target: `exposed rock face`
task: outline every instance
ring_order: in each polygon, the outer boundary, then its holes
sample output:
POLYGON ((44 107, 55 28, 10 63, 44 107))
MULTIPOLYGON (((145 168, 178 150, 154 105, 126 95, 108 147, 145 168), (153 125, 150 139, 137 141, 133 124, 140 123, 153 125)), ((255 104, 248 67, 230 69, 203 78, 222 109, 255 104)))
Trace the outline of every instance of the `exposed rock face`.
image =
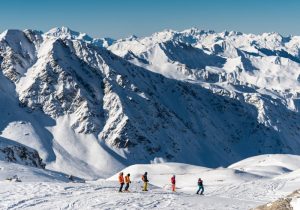
POLYGON ((0 137, 0 160, 6 161, 9 162, 16 163, 20 164, 44 169, 46 165, 44 164, 37 151, 35 150, 15 142, 8 140, 4 139, 0 137))
POLYGON ((300 202, 297 200, 300 200, 300 191, 298 190, 296 190, 296 191, 289 195, 284 198, 281 198, 275 201, 258 207, 252 210, 295 210, 299 208, 299 206, 297 206, 300 202), (297 201, 297 205, 296 203, 297 201))

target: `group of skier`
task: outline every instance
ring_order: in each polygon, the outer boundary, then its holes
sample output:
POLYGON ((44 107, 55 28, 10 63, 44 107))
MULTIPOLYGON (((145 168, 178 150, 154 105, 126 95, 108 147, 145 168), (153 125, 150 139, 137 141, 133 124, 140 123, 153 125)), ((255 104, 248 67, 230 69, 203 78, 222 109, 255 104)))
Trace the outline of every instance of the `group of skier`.
MULTIPOLYGON (((123 192, 129 192, 129 185, 131 182, 130 178, 130 174, 128 173, 125 177, 125 179, 124 180, 123 172, 120 172, 119 177, 119 181, 120 185, 119 192, 123 192), (125 183, 126 184, 125 189, 124 191, 123 191, 123 187, 125 183)), ((146 171, 142 176, 143 186, 143 190, 141 191, 148 191, 148 183, 149 181, 147 175, 148 175, 146 171)), ((197 194, 203 195, 204 190, 203 181, 200 177, 198 180, 198 189, 196 193, 197 194)), ((174 174, 171 178, 172 191, 175 192, 176 190, 176 178, 174 174)))
POLYGON ((124 178, 123 173, 122 171, 119 175, 119 181, 120 185, 119 192, 122 192, 124 184, 126 184, 125 189, 124 191, 127 192, 129 192, 129 185, 131 182, 130 178, 130 174, 128 173, 125 177, 125 181, 124 178))

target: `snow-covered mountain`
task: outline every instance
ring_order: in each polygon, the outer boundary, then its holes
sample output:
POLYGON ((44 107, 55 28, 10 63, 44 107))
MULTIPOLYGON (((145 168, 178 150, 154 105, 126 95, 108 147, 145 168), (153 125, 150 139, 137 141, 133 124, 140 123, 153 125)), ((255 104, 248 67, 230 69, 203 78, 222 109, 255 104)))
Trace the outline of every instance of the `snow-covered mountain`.
POLYGON ((136 163, 162 162, 166 161, 181 162, 212 167, 223 166, 254 155, 269 153, 281 153, 300 154, 300 116, 298 110, 300 59, 299 51, 300 37, 283 37, 275 33, 258 35, 250 35, 234 32, 215 33, 192 29, 181 32, 165 31, 143 38, 131 37, 123 40, 95 39, 63 27, 53 29, 46 33, 29 30, 7 30, 0 35, 0 104, 1 112, 0 131, 3 138, 15 141, 37 150, 49 168, 87 178, 104 177, 113 174, 125 166, 136 163))
POLYGON ((180 32, 169 30, 156 33, 149 37, 119 40, 109 47, 111 51, 139 65, 145 66, 152 70, 177 79, 187 79, 213 83, 224 82, 228 82, 238 84, 251 84, 259 88, 279 90, 299 90, 298 76, 299 77, 300 36, 294 36, 284 37, 276 33, 266 33, 259 35, 249 34, 245 34, 238 32, 228 32, 216 33, 212 31, 202 31, 194 28, 180 32))

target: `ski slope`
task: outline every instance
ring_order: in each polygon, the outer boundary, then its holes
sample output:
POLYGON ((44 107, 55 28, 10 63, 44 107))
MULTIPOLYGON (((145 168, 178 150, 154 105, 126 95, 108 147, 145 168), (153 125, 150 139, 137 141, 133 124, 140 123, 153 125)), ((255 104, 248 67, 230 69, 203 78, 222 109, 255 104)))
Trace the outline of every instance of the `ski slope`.
POLYGON ((140 191, 140 185, 135 182, 131 188, 132 192, 128 193, 118 193, 117 188, 118 184, 115 182, 100 181, 84 184, 72 184, 50 183, 0 183, 1 198, 6 200, 0 204, 0 209, 154 209, 152 208, 161 209, 225 209, 245 209, 260 204, 260 202, 248 201, 242 201, 239 199, 234 199, 211 195, 204 196, 182 193, 172 193, 169 191, 157 188, 145 193, 140 191))
MULTIPOLYGON (((139 164, 130 166, 122 170, 125 174, 130 173, 132 182, 129 193, 119 193, 118 189, 117 174, 107 179, 101 179, 84 183, 74 183, 67 179, 64 174, 0 161, 0 209, 123 209, 209 209, 213 210, 228 209, 250 209, 276 200, 281 197, 285 197, 298 188, 300 183, 300 156, 288 155, 261 155, 238 162, 227 168, 209 168, 178 163, 139 164), (149 192, 142 192, 141 175, 146 171, 148 172, 150 183, 149 192), (196 195, 198 177, 203 178, 205 189, 204 196, 196 195), (170 189, 170 178, 175 173, 177 184, 177 192, 172 193, 170 189), (5 176, 9 177, 16 173, 23 182, 10 182, 5 180, 5 176), (272 169, 272 173, 268 173, 269 169, 272 169)), ((292 205, 297 209, 297 199, 293 199, 292 205)))

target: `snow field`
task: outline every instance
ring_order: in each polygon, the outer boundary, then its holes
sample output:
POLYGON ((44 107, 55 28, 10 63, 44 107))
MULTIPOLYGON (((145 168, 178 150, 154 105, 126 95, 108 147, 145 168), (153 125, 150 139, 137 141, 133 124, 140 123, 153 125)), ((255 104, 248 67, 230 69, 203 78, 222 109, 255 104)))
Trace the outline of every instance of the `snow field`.
MULTIPOLYGON (((122 170, 125 174, 130 173, 132 182, 129 193, 119 193, 118 189, 117 174, 107 179, 101 179, 84 183, 71 183, 64 174, 0 161, 0 209, 154 209, 209 209, 213 210, 226 209, 249 209, 270 202, 287 195, 297 189, 300 184, 300 176, 297 168, 299 156, 289 155, 263 155, 246 159, 227 168, 218 168, 214 169, 178 163, 165 163, 142 165, 132 165, 122 170), (150 183, 149 192, 142 192, 141 175, 147 170, 150 183), (198 176, 204 180, 204 196, 196 195, 198 176), (174 194, 170 188, 170 179, 173 174, 176 174, 177 190, 174 194), (9 182, 4 179, 17 174, 23 182, 9 182), (273 173, 266 172, 271 168, 273 173), (285 168, 290 170, 281 170, 285 168)), ((297 210, 298 200, 294 198, 292 204, 297 210)))

